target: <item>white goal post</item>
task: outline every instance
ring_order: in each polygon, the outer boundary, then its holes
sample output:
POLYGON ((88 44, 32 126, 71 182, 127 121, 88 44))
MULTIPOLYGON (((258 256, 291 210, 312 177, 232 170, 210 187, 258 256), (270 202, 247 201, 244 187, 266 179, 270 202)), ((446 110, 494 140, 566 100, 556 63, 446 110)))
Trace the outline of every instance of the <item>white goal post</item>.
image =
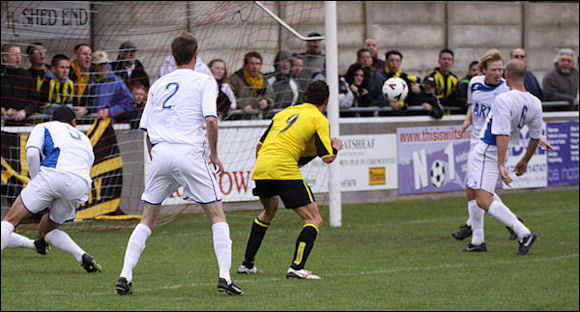
MULTIPOLYGON (((306 37, 300 34, 276 15, 264 6, 258 1, 253 2, 262 9, 291 33, 301 40, 318 40, 325 39, 326 53, 326 81, 329 87, 329 104, 327 110, 327 116, 329 120, 331 137, 339 137, 339 116, 338 93, 338 53, 337 34, 336 1, 325 1, 325 26, 326 36, 320 37, 306 37)), ((341 201, 340 178, 340 164, 336 161, 329 165, 329 179, 328 183, 329 195, 329 204, 330 226, 339 228, 342 224, 341 219, 341 201)))

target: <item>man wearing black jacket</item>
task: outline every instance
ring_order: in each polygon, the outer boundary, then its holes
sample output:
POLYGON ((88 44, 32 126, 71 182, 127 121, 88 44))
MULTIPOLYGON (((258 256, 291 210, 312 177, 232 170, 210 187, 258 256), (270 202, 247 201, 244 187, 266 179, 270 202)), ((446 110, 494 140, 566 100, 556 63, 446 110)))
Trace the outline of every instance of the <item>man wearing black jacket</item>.
POLYGON ((129 41, 127 41, 122 43, 119 49, 119 54, 116 61, 112 62, 111 64, 114 74, 122 78, 127 86, 131 82, 140 82, 148 90, 150 85, 148 76, 144 69, 143 65, 136 57, 137 48, 135 44, 129 41))
MULTIPOLYGON (((418 93, 409 92, 407 99, 407 104, 410 106, 423 106, 427 114, 436 119, 441 119, 443 116, 443 108, 438 98, 435 93, 436 89, 436 80, 431 76, 427 76, 420 87, 421 91, 418 93)), ((408 110, 406 115, 411 115, 412 111, 408 110)), ((425 114, 424 112, 420 112, 417 114, 425 114)))

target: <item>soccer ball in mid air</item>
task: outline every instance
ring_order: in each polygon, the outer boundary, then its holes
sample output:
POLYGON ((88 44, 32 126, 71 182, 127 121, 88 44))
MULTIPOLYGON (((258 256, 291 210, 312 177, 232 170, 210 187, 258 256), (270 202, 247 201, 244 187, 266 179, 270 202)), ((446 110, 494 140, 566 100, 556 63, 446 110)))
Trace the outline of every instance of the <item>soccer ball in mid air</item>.
POLYGON ((431 181, 433 185, 437 188, 441 188, 445 182, 445 167, 442 161, 440 160, 436 160, 432 163, 431 170, 431 181))
POLYGON ((408 92, 408 87, 406 81, 401 78, 395 77, 387 79, 383 85, 382 90, 385 97, 391 102, 399 102, 405 100, 407 96, 408 92))

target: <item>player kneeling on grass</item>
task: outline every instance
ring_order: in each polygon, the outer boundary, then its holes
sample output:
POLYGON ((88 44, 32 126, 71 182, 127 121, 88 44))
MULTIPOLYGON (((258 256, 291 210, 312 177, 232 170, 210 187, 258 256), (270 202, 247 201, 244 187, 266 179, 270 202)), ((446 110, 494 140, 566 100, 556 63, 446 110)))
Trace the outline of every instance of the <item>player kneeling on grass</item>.
POLYGON ((337 138, 330 138, 328 119, 322 114, 327 109, 329 92, 328 86, 324 81, 318 80, 309 85, 305 94, 306 103, 289 107, 274 116, 272 122, 259 141, 257 147, 257 158, 252 177, 256 184, 252 194, 259 197, 264 209, 253 223, 245 254, 245 258, 237 272, 241 274, 264 273, 254 265, 254 260, 265 234, 277 211, 280 197, 286 208, 293 209, 304 220, 304 225, 298 237, 293 259, 286 275, 287 278, 310 279, 321 279, 303 268, 312 249, 318 233, 323 223, 318 207, 311 190, 302 177, 299 168, 318 156, 326 163, 332 163, 336 158, 337 153, 342 147, 342 142, 337 138))
POLYGON ((1 250, 6 247, 11 239, 15 227, 32 214, 40 212, 48 207, 49 211, 43 215, 39 224, 40 241, 45 246, 36 246, 37 250, 46 250, 46 242, 74 256, 87 272, 101 271, 101 267, 94 258, 77 245, 68 234, 58 228, 62 224, 75 218, 76 212, 76 205, 87 201, 92 181, 90 177, 90 170, 94 161, 93 147, 87 136, 83 133, 76 129, 76 120, 73 110, 65 106, 60 106, 53 112, 52 121, 36 125, 31 132, 26 145, 26 155, 30 175, 32 179, 22 191, 1 223, 1 250))

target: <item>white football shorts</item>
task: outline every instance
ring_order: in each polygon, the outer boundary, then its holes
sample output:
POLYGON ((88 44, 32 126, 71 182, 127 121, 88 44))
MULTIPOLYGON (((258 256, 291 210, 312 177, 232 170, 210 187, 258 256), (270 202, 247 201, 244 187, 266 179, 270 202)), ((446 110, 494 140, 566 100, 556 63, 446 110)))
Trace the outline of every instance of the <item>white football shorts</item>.
MULTIPOLYGON (((467 187, 475 190, 479 189, 483 189, 493 194, 500 178, 500 176, 497 164, 497 146, 488 144, 482 141, 475 145, 470 152, 468 160, 468 174, 467 187)), ((509 157, 509 152, 505 158, 509 157)))
POLYGON ((67 172, 59 171, 53 168, 41 167, 38 173, 19 194, 25 207, 30 213, 35 214, 47 208, 50 210, 49 215, 51 221, 60 225, 75 218, 77 204, 83 203, 88 200, 88 193, 91 187, 89 183, 83 178, 67 172))
POLYGON ((192 200, 200 204, 205 204, 220 201, 221 199, 217 183, 212 173, 213 169, 210 168, 209 159, 203 146, 197 146, 182 144, 159 143, 154 146, 151 151, 152 159, 151 165, 147 173, 145 183, 145 189, 141 197, 141 200, 154 205, 161 204, 168 196, 176 191, 180 185, 184 188, 183 192, 185 200, 192 200))

